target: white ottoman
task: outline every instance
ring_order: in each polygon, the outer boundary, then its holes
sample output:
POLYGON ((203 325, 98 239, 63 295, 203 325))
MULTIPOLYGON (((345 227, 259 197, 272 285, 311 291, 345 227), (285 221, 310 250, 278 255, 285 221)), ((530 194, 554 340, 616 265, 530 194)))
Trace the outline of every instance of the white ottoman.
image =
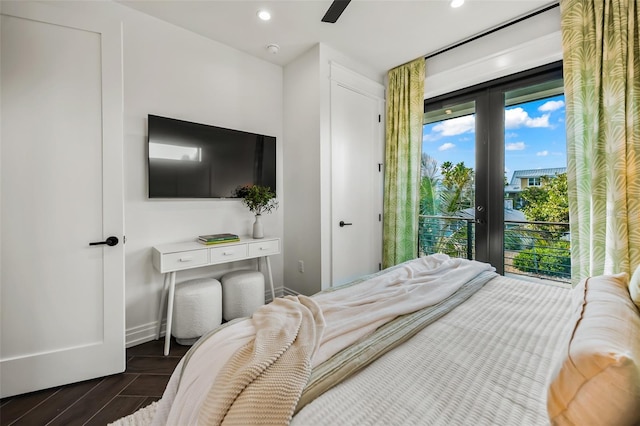
POLYGON ((200 337, 220 325, 222 321, 222 294, 220 281, 210 278, 200 278, 176 284, 174 299, 174 311, 172 333, 178 343, 182 345, 192 345, 200 337))
POLYGON ((237 318, 250 316, 261 306, 265 304, 264 276, 261 272, 249 270, 241 270, 228 273, 221 277, 222 291, 223 318, 228 321, 237 318))

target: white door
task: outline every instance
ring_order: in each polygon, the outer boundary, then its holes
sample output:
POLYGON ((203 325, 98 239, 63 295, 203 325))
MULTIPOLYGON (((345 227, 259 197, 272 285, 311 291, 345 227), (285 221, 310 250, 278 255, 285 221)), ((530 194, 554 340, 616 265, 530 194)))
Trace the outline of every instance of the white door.
POLYGON ((331 129, 332 177, 332 285, 340 285, 363 275, 378 271, 381 260, 382 226, 381 216, 382 212, 383 176, 381 169, 382 157, 382 124, 379 120, 382 108, 380 99, 333 81, 331 88, 331 129))
POLYGON ((0 294, 1 298, 0 373, 1 398, 18 394, 120 372, 125 370, 123 206, 121 31, 119 22, 115 26, 92 21, 63 7, 27 2, 1 2, 1 58, 0 79, 1 101, 1 208, 0 294), (119 244, 89 246, 90 242, 104 241, 111 236, 118 238, 119 244))

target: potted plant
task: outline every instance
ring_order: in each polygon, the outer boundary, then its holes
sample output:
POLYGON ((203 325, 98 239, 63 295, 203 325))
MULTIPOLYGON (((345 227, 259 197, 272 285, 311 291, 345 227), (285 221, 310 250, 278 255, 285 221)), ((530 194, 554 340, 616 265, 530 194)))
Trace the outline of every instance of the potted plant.
POLYGON ((259 239, 264 237, 263 226, 261 220, 261 215, 264 213, 270 213, 278 207, 278 202, 275 198, 275 194, 269 186, 253 185, 241 186, 236 192, 236 196, 241 197, 244 205, 248 207, 251 212, 255 214, 255 221, 253 225, 253 238, 259 239))

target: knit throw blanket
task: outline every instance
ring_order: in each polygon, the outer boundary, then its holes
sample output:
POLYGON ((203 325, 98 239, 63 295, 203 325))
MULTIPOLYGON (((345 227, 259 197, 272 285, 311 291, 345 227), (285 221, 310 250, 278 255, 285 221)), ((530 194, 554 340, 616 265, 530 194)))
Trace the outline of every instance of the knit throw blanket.
POLYGON ((244 345, 222 369, 207 395, 199 413, 198 424, 249 425, 261 424, 278 425, 287 425, 291 420, 294 409, 311 373, 311 359, 318 347, 324 326, 324 319, 321 311, 316 302, 305 296, 288 296, 263 307, 254 314, 252 319, 256 328, 255 339, 244 345))

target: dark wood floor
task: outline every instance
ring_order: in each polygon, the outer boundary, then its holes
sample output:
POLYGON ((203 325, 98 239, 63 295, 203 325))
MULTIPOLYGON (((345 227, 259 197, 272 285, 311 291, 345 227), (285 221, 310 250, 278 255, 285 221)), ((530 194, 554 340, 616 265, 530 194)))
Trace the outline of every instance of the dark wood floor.
POLYGON ((163 356, 163 338, 127 349, 127 367, 124 373, 86 381, 18 396, 0 399, 0 425, 105 425, 122 417, 128 415, 160 398, 171 374, 181 358, 189 348, 172 342, 169 356, 163 356))

